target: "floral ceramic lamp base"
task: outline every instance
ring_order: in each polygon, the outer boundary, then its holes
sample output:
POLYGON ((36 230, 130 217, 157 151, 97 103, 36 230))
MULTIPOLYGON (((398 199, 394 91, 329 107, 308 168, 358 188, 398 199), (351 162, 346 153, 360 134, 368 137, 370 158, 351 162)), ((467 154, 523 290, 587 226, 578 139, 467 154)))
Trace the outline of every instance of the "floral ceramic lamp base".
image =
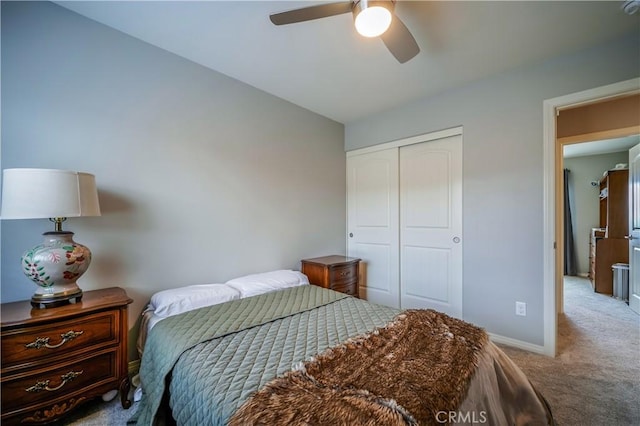
POLYGON ((38 285, 39 287, 32 297, 31 305, 37 308, 46 308, 59 306, 80 301, 82 297, 82 291, 76 284, 77 279, 88 269, 91 259, 91 253, 88 248, 73 241, 73 232, 62 231, 44 233, 44 242, 34 247, 23 254, 21 261, 25 275, 38 285))

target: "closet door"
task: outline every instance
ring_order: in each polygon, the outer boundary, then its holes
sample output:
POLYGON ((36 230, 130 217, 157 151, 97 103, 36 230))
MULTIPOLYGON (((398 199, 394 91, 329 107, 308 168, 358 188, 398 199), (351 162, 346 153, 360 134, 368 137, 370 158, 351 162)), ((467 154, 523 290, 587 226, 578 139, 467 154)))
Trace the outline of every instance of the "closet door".
POLYGON ((459 135, 417 144, 400 147, 400 278, 401 308, 431 308, 462 319, 462 137, 459 135))
POLYGON ((398 148, 384 150, 347 157, 347 189, 348 225, 347 250, 349 256, 363 259, 361 266, 360 297, 372 302, 399 308, 399 254, 398 250, 399 240, 398 195, 398 148))

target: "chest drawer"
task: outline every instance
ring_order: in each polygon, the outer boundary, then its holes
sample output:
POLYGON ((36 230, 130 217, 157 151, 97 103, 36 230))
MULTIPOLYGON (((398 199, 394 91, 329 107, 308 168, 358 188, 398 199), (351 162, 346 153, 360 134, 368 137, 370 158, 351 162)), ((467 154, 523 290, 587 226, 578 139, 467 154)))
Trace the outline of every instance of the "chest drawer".
POLYGON ((99 386, 109 381, 117 381, 117 349, 110 349, 92 356, 71 360, 67 363, 61 363, 52 368, 44 368, 24 374, 17 374, 12 377, 3 377, 1 388, 1 395, 3 414, 43 402, 53 403, 58 398, 67 399, 75 392, 88 390, 92 387, 99 386))
POLYGON ((332 284, 332 288, 343 285, 348 284, 357 280, 357 270, 355 264, 349 264, 347 265, 343 265, 330 268, 330 281, 332 284))
POLYGON ((340 285, 336 285, 332 286, 332 290, 347 294, 349 295, 358 297, 358 294, 357 281, 354 280, 353 282, 340 285))
POLYGON ((58 322, 51 324, 25 329, 17 329, 3 333, 1 346, 3 373, 10 371, 16 367, 23 367, 29 363, 45 363, 52 358, 60 356, 67 356, 72 353, 85 349, 117 344, 119 340, 118 332, 119 328, 117 311, 111 311, 86 316, 78 319, 58 322))

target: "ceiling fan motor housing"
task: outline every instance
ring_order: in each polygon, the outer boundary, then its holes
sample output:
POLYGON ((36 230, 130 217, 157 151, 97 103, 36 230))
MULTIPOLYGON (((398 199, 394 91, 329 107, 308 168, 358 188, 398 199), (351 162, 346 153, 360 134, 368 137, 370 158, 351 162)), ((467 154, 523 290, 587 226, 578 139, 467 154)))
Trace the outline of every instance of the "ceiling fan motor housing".
POLYGON ((395 4, 395 0, 355 0, 353 2, 352 11, 354 20, 360 12, 361 12, 365 9, 372 7, 382 7, 388 10, 393 15, 395 4))
POLYGON ((391 24, 394 13, 394 2, 390 0, 383 1, 377 0, 372 1, 366 0, 353 1, 352 12, 355 26, 358 33, 366 37, 375 37, 379 36, 387 30, 391 24))

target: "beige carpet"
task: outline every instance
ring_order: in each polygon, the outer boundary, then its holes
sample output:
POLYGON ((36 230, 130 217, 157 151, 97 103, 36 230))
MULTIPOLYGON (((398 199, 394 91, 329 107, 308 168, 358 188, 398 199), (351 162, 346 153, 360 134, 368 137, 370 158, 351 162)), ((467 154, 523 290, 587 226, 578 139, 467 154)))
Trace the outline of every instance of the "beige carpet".
POLYGON ((565 314, 560 315, 558 321, 558 353, 556 359, 507 347, 501 346, 546 397, 560 426, 587 425, 599 426, 618 425, 625 426, 640 425, 640 317, 629 308, 627 304, 611 297, 593 292, 587 279, 565 276, 565 314))
MULTIPOLYGON (((504 346, 501 346, 546 397, 560 426, 627 426, 640 425, 640 317, 629 309, 625 303, 592 291, 588 280, 568 276, 565 280, 565 314, 560 315, 558 325, 558 355, 555 359, 504 346)), ((130 410, 123 410, 116 399, 109 403, 91 403, 63 423, 68 425, 82 426, 125 425, 127 420, 137 408, 137 403, 130 410)))

